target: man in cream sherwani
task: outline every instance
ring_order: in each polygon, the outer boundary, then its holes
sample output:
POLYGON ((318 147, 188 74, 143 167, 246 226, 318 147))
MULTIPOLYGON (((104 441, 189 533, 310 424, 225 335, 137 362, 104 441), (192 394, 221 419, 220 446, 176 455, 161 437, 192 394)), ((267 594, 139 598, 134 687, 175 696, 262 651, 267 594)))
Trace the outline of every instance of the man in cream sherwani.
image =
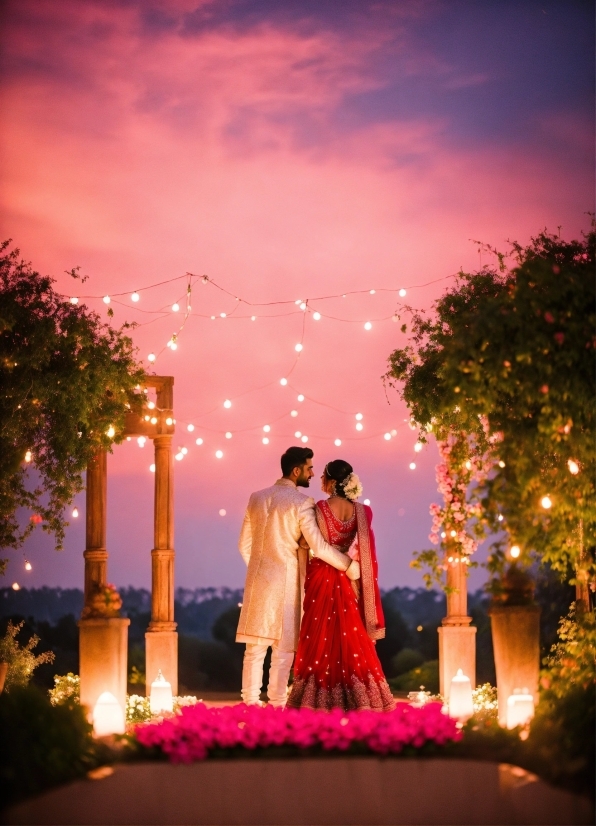
POLYGON ((313 474, 313 452, 310 448, 290 447, 281 458, 283 476, 273 486, 251 494, 239 540, 239 550, 248 567, 243 601, 236 637, 237 642, 246 643, 242 677, 242 700, 248 704, 259 704, 263 675, 263 666, 267 648, 272 647, 271 665, 267 692, 269 701, 274 706, 285 706, 288 680, 298 641, 308 551, 300 547, 299 541, 303 535, 314 556, 345 572, 350 579, 358 579, 360 575, 359 564, 325 542, 317 525, 314 498, 302 496, 297 487, 308 487, 313 474))

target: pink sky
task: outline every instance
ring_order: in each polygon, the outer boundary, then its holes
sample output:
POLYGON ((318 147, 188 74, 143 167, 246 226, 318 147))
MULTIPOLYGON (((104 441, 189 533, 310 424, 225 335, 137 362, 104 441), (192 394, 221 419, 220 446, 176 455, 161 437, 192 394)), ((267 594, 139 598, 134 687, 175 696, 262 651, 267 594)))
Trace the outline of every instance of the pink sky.
MULTIPOLYGON (((366 4, 300 3, 216 3, 67 2, 7 2, 3 19, 1 236, 11 237, 38 271, 53 275, 65 294, 74 289, 64 271, 78 265, 89 278, 82 291, 93 296, 131 291, 190 272, 204 274, 248 302, 290 301, 358 290, 408 288, 407 303, 427 308, 449 282, 417 287, 481 263, 473 238, 504 248, 509 237, 524 241, 544 226, 575 236, 586 224, 584 213, 593 207, 590 49, 580 5, 565 15, 562 2, 507 9, 505 21, 466 3, 415 2, 366 4)), ((279 455, 293 442, 295 429, 308 434, 318 472, 330 458, 347 458, 360 475, 374 511, 383 587, 421 584, 420 575, 408 569, 412 550, 428 547, 428 506, 435 498, 434 447, 414 456, 415 435, 404 423, 408 412, 380 382, 390 351, 406 341, 390 318, 396 308, 396 293, 366 294, 311 304, 324 315, 317 323, 307 314, 303 351, 286 388, 278 384, 294 363, 304 315, 293 305, 255 310, 258 320, 208 317, 233 310, 236 303, 209 285, 197 285, 192 296, 193 314, 180 337, 178 351, 160 354, 155 372, 175 376, 176 445, 189 447, 185 460, 176 463, 177 585, 242 585, 244 570, 235 543, 248 494, 277 479, 279 455), (262 425, 271 423, 271 444, 262 445, 262 425), (355 412, 365 415, 362 435, 355 430, 355 412), (394 428, 399 434, 387 443, 382 435, 394 428)), ((120 445, 110 458, 109 577, 118 584, 149 584, 152 537, 152 483, 150 446, 120 445)), ((25 576, 21 554, 12 555, 7 583, 82 585, 83 520, 69 528, 66 550, 57 557, 48 538, 38 532, 24 549, 34 568, 25 576)), ((113 303, 115 322, 156 320, 133 333, 141 358, 162 349, 179 324, 179 316, 146 314, 170 305, 184 294, 184 281, 141 293, 139 305, 113 303)), ((93 297, 86 304, 105 315, 105 304, 93 297)), ((236 315, 252 314, 241 304, 236 315)), ((84 516, 84 496, 76 501, 84 516)))

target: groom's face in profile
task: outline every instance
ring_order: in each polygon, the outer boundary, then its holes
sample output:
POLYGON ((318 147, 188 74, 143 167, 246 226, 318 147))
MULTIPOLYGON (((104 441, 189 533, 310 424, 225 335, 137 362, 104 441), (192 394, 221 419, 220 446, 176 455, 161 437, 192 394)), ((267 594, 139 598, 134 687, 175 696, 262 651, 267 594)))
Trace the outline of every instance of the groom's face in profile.
POLYGON ((313 465, 313 459, 308 459, 305 464, 296 469, 300 471, 298 476, 296 478, 296 486, 309 487, 310 479, 314 476, 313 465))

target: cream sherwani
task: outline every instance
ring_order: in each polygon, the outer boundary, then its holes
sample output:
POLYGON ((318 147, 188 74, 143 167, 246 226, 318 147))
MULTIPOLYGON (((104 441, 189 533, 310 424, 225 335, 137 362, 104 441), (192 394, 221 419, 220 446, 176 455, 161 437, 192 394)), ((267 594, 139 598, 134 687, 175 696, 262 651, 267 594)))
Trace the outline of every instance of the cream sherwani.
POLYGON ((245 702, 257 702, 261 687, 263 661, 268 645, 273 647, 268 696, 273 705, 284 705, 289 673, 298 641, 307 553, 299 547, 298 540, 303 534, 314 556, 341 570, 346 570, 351 560, 342 553, 325 542, 317 525, 314 499, 301 494, 291 480, 282 478, 273 485, 250 496, 239 539, 239 550, 248 567, 243 602, 235 641, 247 644, 243 674, 243 698, 245 702))

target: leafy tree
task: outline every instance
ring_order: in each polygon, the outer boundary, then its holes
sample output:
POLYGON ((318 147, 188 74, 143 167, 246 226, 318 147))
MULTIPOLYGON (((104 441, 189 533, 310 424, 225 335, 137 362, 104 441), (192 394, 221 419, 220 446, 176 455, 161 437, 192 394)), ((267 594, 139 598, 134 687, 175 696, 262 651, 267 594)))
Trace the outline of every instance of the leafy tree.
MULTIPOLYGON (((65 526, 64 509, 83 485, 82 475, 88 461, 100 447, 109 449, 112 443, 120 441, 126 413, 129 409, 140 410, 141 396, 134 391, 145 375, 135 359, 132 341, 124 332, 129 325, 114 329, 102 322, 98 315, 55 291, 52 278, 40 275, 19 257, 19 249, 9 250, 9 241, 0 244, 0 380, 3 391, 0 397, 0 548, 18 548, 39 521, 45 531, 54 534, 57 548, 62 548, 65 526), (18 517, 19 507, 33 512, 24 528, 18 517)), ((80 281, 77 270, 69 274, 80 281)))
MULTIPOLYGON (((495 533, 505 530, 528 562, 532 551, 563 574, 575 568, 579 582, 595 576, 594 553, 596 526, 594 419, 595 280, 594 267, 596 236, 593 228, 582 240, 567 242, 544 230, 526 247, 512 243, 512 267, 507 267, 507 257, 494 251, 499 265, 469 274, 460 271, 456 285, 435 303, 432 315, 413 313, 410 344, 391 353, 387 378, 407 404, 424 440, 431 429, 440 440, 450 433, 465 433, 469 440, 482 443, 492 457, 492 470, 469 494, 481 500, 485 530, 495 533)), ((489 566, 498 571, 505 559, 505 539, 495 540, 489 566)))
POLYGON ((28 684, 36 668, 43 663, 54 662, 54 653, 50 651, 37 655, 33 653, 33 649, 38 645, 40 638, 36 635, 32 635, 26 644, 21 646, 16 638, 23 626, 24 621, 15 625, 9 620, 4 638, 0 639, 0 662, 8 663, 5 686, 5 690, 9 690, 15 686, 24 686, 28 684))

